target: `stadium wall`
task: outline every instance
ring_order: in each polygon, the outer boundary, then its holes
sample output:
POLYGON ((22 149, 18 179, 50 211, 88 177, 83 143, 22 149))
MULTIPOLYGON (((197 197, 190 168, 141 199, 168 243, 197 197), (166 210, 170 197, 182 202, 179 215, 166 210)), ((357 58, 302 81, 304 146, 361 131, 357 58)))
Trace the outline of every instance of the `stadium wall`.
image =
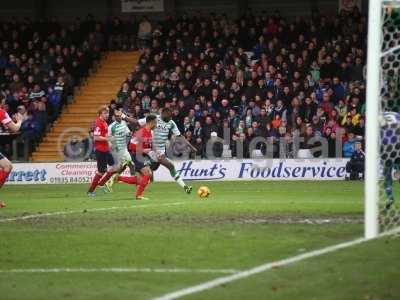
POLYGON ((12 16, 27 17, 33 18, 36 17, 37 5, 37 1, 33 0, 14 0, 12 1, 1 1, 0 4, 0 17, 8 19, 11 19, 12 16))
MULTIPOLYGON (((213 12, 218 14, 225 13, 233 17, 241 16, 248 8, 257 13, 264 11, 268 14, 272 13, 276 10, 280 10, 282 15, 292 17, 299 15, 304 16, 310 15, 313 8, 317 8, 326 13, 331 12, 335 13, 338 8, 338 0, 307 0, 303 1, 293 0, 282 0, 278 1, 274 0, 205 0, 201 1, 191 0, 164 0, 164 13, 145 13, 153 19, 160 19, 164 17, 166 13, 176 14, 180 15, 186 13, 191 14, 201 12, 206 14, 213 12)), ((61 21, 67 22, 72 21, 77 17, 83 18, 88 14, 92 14, 98 19, 104 19, 110 16, 130 17, 142 15, 137 13, 122 13, 121 8, 121 0, 70 0, 66 1, 46 0, 15 0, 11 1, 1 1, 0 18, 12 20, 16 17, 29 17, 34 19, 38 19, 48 17, 56 17, 61 21)), ((368 0, 362 0, 363 8, 367 6, 368 0)))
MULTIPOLYGON (((345 167, 348 159, 339 158, 337 159, 288 159, 284 160, 274 159, 217 160, 185 160, 175 161, 176 168, 182 176, 184 180, 206 180, 213 181, 238 180, 344 180, 345 176, 345 167)), ((89 183, 96 172, 96 162, 62 162, 60 163, 18 163, 14 165, 14 168, 8 179, 7 184, 60 184, 89 183)), ((160 167, 155 173, 155 181, 173 181, 168 171, 164 167, 160 167)))

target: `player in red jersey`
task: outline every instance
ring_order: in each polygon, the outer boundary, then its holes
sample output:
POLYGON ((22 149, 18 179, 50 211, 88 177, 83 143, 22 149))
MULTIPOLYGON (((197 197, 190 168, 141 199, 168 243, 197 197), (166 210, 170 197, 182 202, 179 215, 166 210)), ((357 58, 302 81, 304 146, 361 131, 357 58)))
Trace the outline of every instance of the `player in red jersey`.
POLYGON ((114 160, 112 155, 110 151, 110 139, 108 136, 108 125, 106 121, 109 115, 109 111, 107 106, 101 106, 98 112, 98 117, 96 118, 94 131, 93 134, 94 145, 97 164, 97 172, 94 177, 88 191, 88 196, 95 196, 95 190, 97 186, 102 187, 111 177, 116 171, 116 167, 114 165, 114 160), (109 166, 108 171, 107 166, 109 166))
MULTIPOLYGON (((0 121, 1 125, 5 127, 10 132, 14 133, 18 132, 21 126, 21 119, 17 116, 19 115, 15 115, 15 122, 11 119, 7 112, 3 109, 3 105, 1 103, 0 108, 0 121)), ((6 180, 11 172, 12 168, 13 167, 11 162, 0 152, 0 188, 3 186, 6 180)), ((0 201, 0 208, 4 208, 6 206, 4 202, 0 201)))
POLYGON ((137 184, 136 197, 137 200, 144 199, 148 199, 143 196, 145 188, 149 184, 152 173, 150 166, 151 162, 149 156, 153 150, 152 149, 152 129, 154 129, 157 123, 156 116, 152 115, 146 116, 146 125, 134 133, 133 133, 129 149, 130 152, 137 171, 140 175, 136 176, 119 176, 117 180, 130 184, 137 184))

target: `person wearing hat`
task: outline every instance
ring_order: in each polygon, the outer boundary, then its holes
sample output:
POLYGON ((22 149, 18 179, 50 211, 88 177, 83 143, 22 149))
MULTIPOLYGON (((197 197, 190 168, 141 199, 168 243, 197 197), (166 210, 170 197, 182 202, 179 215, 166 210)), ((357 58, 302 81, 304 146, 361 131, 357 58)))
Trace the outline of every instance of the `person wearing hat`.
POLYGON ((365 160, 365 154, 363 150, 362 149, 362 144, 360 141, 356 141, 358 142, 355 142, 355 149, 351 157, 349 162, 347 162, 346 167, 346 175, 345 179, 348 180, 359 180, 364 178, 365 160))

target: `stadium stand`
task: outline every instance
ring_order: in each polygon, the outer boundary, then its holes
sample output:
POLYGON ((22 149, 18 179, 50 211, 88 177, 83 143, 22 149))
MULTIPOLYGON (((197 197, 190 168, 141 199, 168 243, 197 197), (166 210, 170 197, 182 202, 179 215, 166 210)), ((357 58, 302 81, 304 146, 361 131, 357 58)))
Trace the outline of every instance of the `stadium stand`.
POLYGON ((64 145, 68 143, 71 139, 81 140, 86 138, 99 106, 108 103, 110 98, 114 96, 119 87, 121 82, 132 67, 139 57, 138 53, 134 52, 112 52, 102 59, 95 74, 91 75, 85 83, 76 94, 73 102, 65 110, 61 117, 55 123, 52 129, 46 136, 32 157, 33 161, 55 161, 64 160, 63 154, 64 145))
POLYGON ((90 70, 100 58, 103 45, 101 41, 100 25, 88 20, 65 26, 54 20, 33 22, 27 19, 22 21, 0 22, 0 98, 5 101, 5 107, 11 116, 16 113, 22 115, 24 121, 19 135, 11 135, 2 128, 0 128, 2 152, 9 154, 13 152, 12 158, 17 159, 27 159, 29 155, 41 141, 44 134, 58 118, 60 113, 72 97, 76 89, 88 75, 90 70))
MULTIPOLYGON (((365 47, 364 40, 366 29, 365 19, 356 8, 352 13, 344 12, 336 16, 323 16, 315 11, 310 19, 298 18, 289 21, 277 13, 271 16, 257 16, 248 14, 237 20, 233 20, 224 15, 168 17, 162 21, 149 22, 145 17, 136 25, 116 18, 104 24, 92 22, 90 26, 82 24, 76 28, 92 28, 82 31, 80 40, 83 51, 95 47, 89 45, 107 45, 108 50, 130 50, 140 46, 140 56, 136 65, 137 56, 130 51, 108 55, 102 69, 88 80, 88 86, 83 87, 80 93, 46 137, 33 159, 61 159, 54 152, 54 144, 59 134, 68 126, 75 124, 86 127, 98 104, 112 100, 112 107, 121 107, 129 114, 135 117, 143 117, 147 112, 154 113, 162 107, 172 107, 174 114, 174 119, 188 140, 198 149, 197 156, 206 157, 204 144, 213 136, 223 137, 224 130, 230 128, 230 143, 217 150, 219 156, 227 157, 236 156, 236 143, 244 143, 244 157, 265 155, 265 147, 261 144, 251 154, 248 147, 255 137, 264 136, 274 143, 274 156, 293 157, 297 155, 292 140, 298 135, 306 140, 300 144, 300 149, 309 150, 319 145, 312 137, 327 137, 329 148, 329 158, 343 155, 334 151, 337 139, 347 146, 345 156, 354 151, 354 140, 363 140, 365 125, 365 85, 364 81, 365 47), (277 142, 280 137, 287 142, 281 150, 277 142), (116 95, 117 81, 121 76, 120 89, 116 95), (99 87, 106 90, 100 93, 99 87)), ((34 98, 50 90, 35 86, 28 75, 26 95, 34 98)), ((54 83, 62 67, 55 72, 52 64, 48 71, 54 83)), ((14 90, 19 84, 10 80, 8 90, 14 90)), ((15 73, 6 68, 3 77, 9 77, 15 73)), ((73 41, 74 35, 71 29, 64 34, 73 41)), ((54 46, 57 55, 65 52, 62 47, 54 46)), ((11 63, 5 58, 3 49, 2 60, 11 63)))
POLYGON ((138 64, 122 86, 117 98, 117 104, 133 115, 139 117, 148 112, 156 112, 161 107, 171 107, 174 112, 174 119, 183 133, 198 149, 198 156, 206 157, 204 146, 214 133, 223 138, 224 128, 231 128, 230 145, 225 145, 219 155, 225 157, 235 156, 235 143, 242 142, 245 147, 245 157, 252 155, 259 157, 266 152, 262 144, 251 154, 246 148, 256 136, 269 138, 274 144, 274 157, 294 157, 293 142, 294 136, 303 137, 305 141, 300 143, 301 155, 319 155, 310 153, 310 149, 321 144, 317 142, 307 142, 316 137, 324 137, 328 140, 329 158, 353 153, 355 140, 363 140, 365 125, 365 93, 364 74, 365 52, 365 20, 356 8, 352 13, 344 12, 333 18, 315 13, 309 21, 298 17, 292 22, 277 14, 270 17, 249 15, 236 21, 229 19, 225 16, 191 17, 185 16, 175 19, 169 18, 154 25, 151 47, 144 47, 138 64), (347 147, 343 153, 335 153, 335 146, 337 138, 347 147), (285 149, 279 149, 278 138, 283 138, 287 142, 285 149))

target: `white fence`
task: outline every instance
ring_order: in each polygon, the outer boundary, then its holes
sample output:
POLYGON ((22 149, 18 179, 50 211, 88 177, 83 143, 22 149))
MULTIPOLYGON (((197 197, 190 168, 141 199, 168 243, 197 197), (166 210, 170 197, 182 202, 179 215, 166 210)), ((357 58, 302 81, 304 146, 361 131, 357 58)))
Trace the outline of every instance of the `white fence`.
MULTIPOLYGON (((212 181, 235 180, 343 180, 345 176, 345 165, 349 159, 291 159, 281 160, 277 159, 241 160, 235 160, 184 160, 174 162, 177 170, 185 180, 208 180, 212 181)), ((7 184, 51 184, 74 183, 89 183, 96 172, 96 163, 92 162, 87 162, 63 163, 26 163, 14 164, 14 168, 8 179, 7 184)), ((167 169, 161 166, 155 173, 155 181, 173 181, 167 169)))

